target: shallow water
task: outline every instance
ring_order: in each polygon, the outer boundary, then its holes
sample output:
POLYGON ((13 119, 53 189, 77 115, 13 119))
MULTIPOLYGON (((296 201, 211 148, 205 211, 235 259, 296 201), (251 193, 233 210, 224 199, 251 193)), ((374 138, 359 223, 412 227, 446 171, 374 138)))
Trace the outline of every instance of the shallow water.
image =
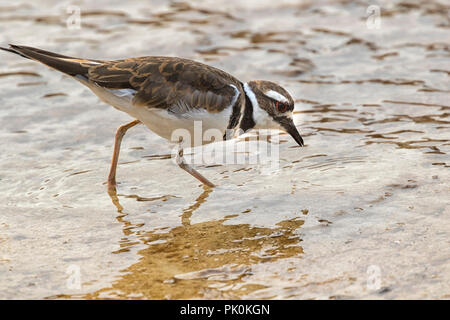
POLYGON ((296 100, 296 122, 306 142, 306 148, 298 148, 290 137, 281 133, 279 169, 270 168, 270 164, 199 166, 200 172, 219 185, 213 190, 202 187, 168 158, 173 149, 142 126, 131 129, 124 139, 118 171, 118 196, 109 198, 105 186, 115 129, 131 118, 103 104, 78 82, 33 62, 2 52, 0 67, 0 134, 2 145, 0 156, 0 298, 130 298, 171 299, 184 298, 329 299, 352 298, 450 298, 450 168, 450 81, 449 7, 438 1, 418 2, 380 1, 381 23, 379 30, 367 27, 367 4, 343 1, 247 1, 243 3, 224 1, 171 2, 167 1, 78 1, 74 4, 81 9, 81 29, 67 27, 69 1, 32 1, 0 1, 0 43, 26 44, 69 55, 102 59, 116 59, 130 56, 171 55, 195 59, 226 70, 243 81, 266 78, 284 85, 296 100))

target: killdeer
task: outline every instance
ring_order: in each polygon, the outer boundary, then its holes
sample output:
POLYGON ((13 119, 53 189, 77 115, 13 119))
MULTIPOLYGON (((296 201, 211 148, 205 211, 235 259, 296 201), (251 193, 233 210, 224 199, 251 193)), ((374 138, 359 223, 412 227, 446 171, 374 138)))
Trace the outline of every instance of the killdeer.
MULTIPOLYGON (((119 110, 125 112, 136 119, 118 128, 116 133, 112 160, 108 180, 108 191, 116 191, 116 171, 122 139, 128 129, 142 123, 159 136, 169 140, 174 129, 183 128, 193 133, 195 121, 202 121, 202 130, 217 129, 224 135, 224 139, 230 139, 228 132, 240 129, 242 133, 252 129, 278 129, 288 132, 299 145, 303 147, 303 140, 293 122, 294 101, 287 91, 275 83, 267 81, 252 81, 243 83, 231 75, 212 66, 186 59, 174 57, 151 56, 109 61, 103 60, 80 59, 26 46, 12 45, 2 49, 42 63, 74 78, 93 91, 101 100, 119 110)), ((180 167, 209 187, 215 186, 186 162, 183 157, 183 150, 180 146, 176 161, 180 167)))

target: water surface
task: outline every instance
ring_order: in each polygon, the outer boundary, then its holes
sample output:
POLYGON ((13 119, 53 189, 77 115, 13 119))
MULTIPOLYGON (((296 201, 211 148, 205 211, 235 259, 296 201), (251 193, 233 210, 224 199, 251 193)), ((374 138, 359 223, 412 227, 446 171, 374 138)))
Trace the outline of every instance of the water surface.
POLYGON ((383 1, 372 3, 382 8, 380 29, 367 28, 367 2, 339 1, 198 1, 191 4, 183 1, 39 1, 0 1, 0 43, 26 44, 69 55, 101 59, 117 59, 130 56, 159 55, 179 56, 205 62, 225 70, 242 80, 265 79, 279 82, 296 98, 295 120, 307 146, 300 149, 288 135, 280 134, 280 167, 274 170, 269 164, 200 166, 199 171, 219 186, 212 190, 203 187, 170 160, 171 146, 142 126, 131 129, 124 139, 117 176, 119 184, 117 197, 109 198, 105 185, 116 127, 132 119, 99 101, 93 94, 73 80, 36 63, 1 52, 0 75, 0 212, 0 298, 176 299, 207 298, 267 299, 414 298, 450 298, 450 197, 449 6, 442 1, 383 1), (68 29, 69 5, 81 8, 81 29, 68 29))

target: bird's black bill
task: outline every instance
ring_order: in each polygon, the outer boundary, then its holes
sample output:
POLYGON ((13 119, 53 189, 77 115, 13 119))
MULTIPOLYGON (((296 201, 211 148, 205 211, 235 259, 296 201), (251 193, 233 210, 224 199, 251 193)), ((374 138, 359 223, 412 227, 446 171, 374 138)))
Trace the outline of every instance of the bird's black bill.
POLYGON ((281 125, 292 137, 298 144, 298 145, 302 147, 304 146, 304 142, 294 123, 292 119, 286 117, 281 119, 280 118, 279 122, 281 125))
POLYGON ((299 145, 299 146, 303 147, 304 145, 303 139, 302 138, 295 126, 292 128, 294 129, 288 130, 288 132, 299 145))

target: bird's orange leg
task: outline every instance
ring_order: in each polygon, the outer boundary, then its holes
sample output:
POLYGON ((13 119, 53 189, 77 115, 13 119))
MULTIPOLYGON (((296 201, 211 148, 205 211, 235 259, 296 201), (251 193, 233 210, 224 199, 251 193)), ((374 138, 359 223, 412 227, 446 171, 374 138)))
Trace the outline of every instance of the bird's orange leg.
POLYGON ((183 150, 180 144, 176 157, 176 161, 179 167, 186 171, 205 185, 212 188, 216 186, 212 183, 187 163, 186 162, 183 156, 183 150))
POLYGON ((134 120, 127 124, 120 126, 117 131, 115 137, 114 149, 113 154, 110 170, 108 177, 108 192, 116 192, 116 170, 118 162, 120 150, 122 139, 125 134, 127 130, 140 123, 140 120, 134 120))

